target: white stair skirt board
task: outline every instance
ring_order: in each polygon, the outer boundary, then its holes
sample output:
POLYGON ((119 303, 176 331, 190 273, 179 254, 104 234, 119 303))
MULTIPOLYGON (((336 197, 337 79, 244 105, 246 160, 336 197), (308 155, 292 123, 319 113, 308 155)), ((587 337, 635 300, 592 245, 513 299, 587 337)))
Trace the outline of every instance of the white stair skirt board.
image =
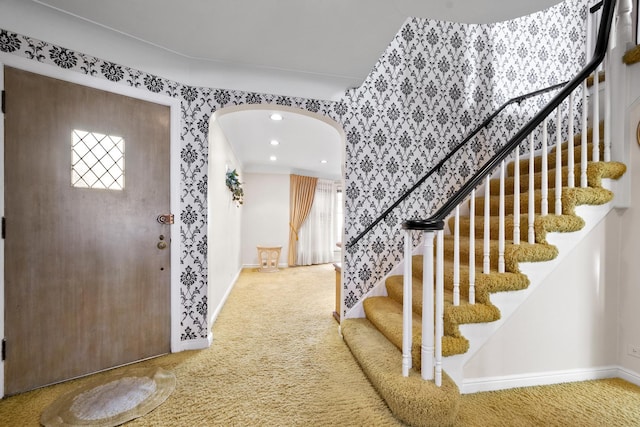
MULTIPOLYGON (((445 357, 443 361, 443 368, 456 383, 461 390, 465 388, 464 367, 471 359, 489 340, 498 329, 516 312, 518 308, 553 271, 564 259, 595 227, 611 210, 615 204, 615 200, 606 204, 598 206, 576 206, 576 214, 585 220, 585 225, 583 229, 576 232, 566 233, 547 233, 547 243, 557 246, 559 254, 557 258, 548 262, 520 263, 519 267, 522 273, 528 276, 530 284, 526 289, 517 291, 492 293, 490 298, 492 303, 499 308, 501 315, 500 319, 491 323, 463 324, 459 326, 461 334, 469 340, 469 350, 463 354, 445 357)), ((603 187, 611 189, 615 182, 606 178, 603 182, 603 187)), ((545 378, 544 374, 539 378, 545 378)), ((497 381, 496 385, 502 383, 497 381)))

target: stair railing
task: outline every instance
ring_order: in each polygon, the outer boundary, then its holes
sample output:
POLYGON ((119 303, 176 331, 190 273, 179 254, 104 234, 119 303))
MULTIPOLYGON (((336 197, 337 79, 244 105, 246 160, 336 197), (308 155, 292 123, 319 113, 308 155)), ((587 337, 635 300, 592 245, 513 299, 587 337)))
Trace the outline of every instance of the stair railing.
MULTIPOLYGON (((552 204, 555 215, 563 215, 562 196, 563 185, 573 187, 577 178, 574 169, 574 92, 582 92, 582 114, 581 121, 579 186, 587 187, 588 145, 587 78, 595 72, 596 76, 591 90, 593 110, 592 117, 592 161, 597 162, 600 156, 599 71, 607 52, 615 5, 615 0, 601 1, 591 9, 591 22, 587 28, 595 28, 594 19, 600 20, 593 56, 588 42, 587 65, 569 82, 530 120, 505 144, 428 219, 403 221, 402 227, 405 231, 403 296, 403 328, 402 373, 407 377, 412 366, 411 350, 412 346, 412 231, 423 232, 423 309, 422 318, 421 375, 424 380, 434 380, 438 387, 442 382, 442 347, 444 319, 444 221, 453 213, 452 221, 454 264, 451 305, 460 305, 459 240, 459 213, 464 203, 469 202, 469 275, 467 291, 470 305, 475 302, 475 226, 476 204, 483 207, 481 212, 484 216, 483 231, 482 274, 504 273, 506 269, 504 257, 507 231, 505 224, 506 159, 511 156, 513 160, 513 203, 513 219, 509 230, 512 234, 512 244, 519 245, 521 236, 521 208, 527 211, 527 227, 525 231, 527 243, 535 244, 535 225, 536 211, 543 217, 549 214, 549 177, 553 184, 552 204), (528 167, 528 183, 519 183, 521 161, 520 150, 527 151, 524 142, 528 142, 528 158, 521 162, 528 167), (491 213, 498 215, 498 244, 495 248, 490 245, 491 213), (498 204, 492 203, 491 180, 495 170, 498 178, 498 204), (549 127, 555 131, 555 149, 549 154, 549 127), (564 168, 562 142, 563 130, 567 138, 567 162, 564 168), (484 182, 484 199, 480 198, 476 201, 476 191, 484 182), (536 146, 539 142, 540 166, 536 160, 536 146), (554 171, 549 169, 549 159, 555 160, 554 171), (520 197, 522 188, 527 190, 527 197, 520 197), (536 168, 541 170, 536 178, 536 168), (434 238, 436 252, 434 261, 434 238)), ((605 135, 605 161, 610 160, 610 140, 605 135)), ((452 157, 453 153, 436 165, 436 172, 452 157)), ((605 121, 611 117, 607 112, 608 99, 605 103, 605 121)), ((609 130, 608 121, 603 128, 609 130)))
MULTIPOLYGON (((446 163, 450 159, 484 130, 508 107, 515 104, 519 105, 524 102, 560 89, 569 82, 562 82, 512 98, 504 103, 490 115, 465 138, 453 148, 450 153, 433 167, 395 202, 374 221, 350 242, 347 247, 353 246, 382 220, 414 191, 442 168, 446 163)), ((455 208, 454 245, 454 265, 453 278, 454 282, 453 299, 454 305, 460 305, 460 249, 459 228, 460 206, 455 208)), ((423 268, 424 275, 423 284, 426 289, 432 289, 434 285, 434 264, 426 261, 433 258, 434 247, 432 238, 423 240, 424 263, 423 268)), ((469 233, 469 280, 468 297, 471 304, 475 303, 475 233, 469 233)), ((412 275, 412 267, 411 262, 405 262, 403 273, 403 307, 410 307, 412 299, 412 292, 410 279, 412 275)), ((423 309, 432 311, 428 313, 422 312, 428 318, 433 318, 434 296, 432 292, 423 292, 423 309)), ((488 273, 490 260, 489 253, 489 240, 485 239, 483 258, 483 272, 488 273)), ((403 351, 403 375, 407 376, 412 364, 410 355, 403 351)), ((471 197, 469 201, 470 221, 470 230, 474 230, 475 197, 471 197)), ((422 354, 433 353, 436 344, 431 335, 427 337, 427 341, 423 341, 426 350, 422 354)), ((404 239, 404 246, 405 259, 409 259, 406 254, 412 252, 411 237, 404 239)), ((403 319, 403 329, 407 331, 412 322, 412 316, 405 315, 403 319)), ((485 228, 489 228, 489 216, 485 216, 485 228)), ((403 334, 403 342, 409 338, 408 334, 403 334)), ((407 342, 408 348, 412 347, 411 342, 407 342)), ((486 202, 490 201, 487 195, 486 202)), ((514 226, 519 228, 519 223, 514 226)))

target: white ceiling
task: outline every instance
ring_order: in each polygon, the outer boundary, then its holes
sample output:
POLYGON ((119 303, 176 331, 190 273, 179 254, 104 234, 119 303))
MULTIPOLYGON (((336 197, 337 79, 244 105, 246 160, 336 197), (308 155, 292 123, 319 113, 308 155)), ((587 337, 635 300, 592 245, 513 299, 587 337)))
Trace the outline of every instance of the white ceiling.
POLYGON ((293 109, 282 110, 274 109, 249 109, 215 115, 215 120, 233 147, 235 155, 242 158, 244 172, 257 173, 280 173, 285 172, 337 180, 341 179, 342 153, 342 144, 340 135, 336 128, 325 122, 307 115, 294 112, 293 109), (279 112, 283 117, 281 121, 271 120, 270 115, 274 112, 279 112), (277 146, 271 145, 271 139, 280 142, 277 146), (270 156, 275 156, 277 160, 270 160, 270 156))
POLYGON ((471 23, 496 22, 530 13, 559 2, 555 0, 324 0, 112 0, 105 1, 69 0, 33 0, 39 3, 186 57, 242 66, 295 72, 331 78, 336 77, 348 82, 345 88, 359 86, 406 19, 410 17, 419 17, 471 23))
MULTIPOLYGON (((315 81, 328 95, 323 99, 334 99, 347 89, 361 84, 407 18, 416 17, 471 23, 497 22, 541 10, 560 1, 556 0, 224 0, 113 0, 106 1, 70 0, 32 0, 34 4, 53 9, 72 20, 127 38, 131 41, 180 59, 176 65, 205 71, 214 68, 232 70, 237 75, 260 76, 246 81, 257 85, 262 76, 278 77, 294 87, 297 81, 304 81, 310 87, 315 81)), ((333 160, 341 160, 340 140, 334 130, 332 135, 339 143, 327 141, 324 130, 311 130, 315 125, 308 116, 292 115, 279 126, 280 135, 272 133, 260 115, 247 112, 238 112, 221 118, 221 127, 246 171, 274 169, 275 165, 268 160, 263 160, 272 148, 260 145, 262 139, 279 138, 284 142, 278 149, 281 173, 308 169, 318 175, 324 174, 330 165, 318 165, 320 157, 333 155, 333 160), (290 160, 295 154, 297 161, 290 160)), ((319 129, 329 126, 318 121, 319 129)), ((247 87, 228 87, 247 91, 247 87)))

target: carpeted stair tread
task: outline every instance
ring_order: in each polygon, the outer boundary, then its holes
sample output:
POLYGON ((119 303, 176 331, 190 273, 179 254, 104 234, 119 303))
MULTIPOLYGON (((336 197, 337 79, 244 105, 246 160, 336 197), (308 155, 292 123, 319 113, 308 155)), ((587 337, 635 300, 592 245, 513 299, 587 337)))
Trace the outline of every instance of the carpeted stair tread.
MULTIPOLYGON (((571 215, 575 214, 574 208, 579 205, 599 205, 607 203, 613 200, 613 193, 607 189, 601 188, 570 188, 564 187, 562 194, 562 215, 571 215)), ((499 196, 490 196, 490 214, 497 217, 499 210, 499 196)), ((530 193, 524 193, 520 195, 520 213, 528 213, 528 203, 530 193)), ((513 212, 514 204, 514 195, 505 195, 505 214, 513 212)), ((540 190, 536 190, 534 196, 535 206, 535 213, 541 213, 541 208, 542 194, 540 190)), ((477 215, 484 215, 484 196, 476 197, 476 211, 477 215)), ((555 196, 554 192, 549 192, 547 199, 549 213, 555 213, 555 196)))
MULTIPOLYGON (((580 187, 563 187, 562 201, 563 207, 562 214, 573 214, 575 206, 583 204, 597 205, 609 202, 614 197, 611 192, 602 188, 602 179, 619 179, 626 171, 626 165, 619 162, 592 162, 588 165, 587 174, 589 187, 584 188, 580 187)), ((549 212, 555 213, 555 187, 548 187, 547 199, 549 212)), ((529 192, 522 192, 520 196, 520 213, 528 213, 529 192)), ((475 201, 475 213, 481 216, 484 212, 484 195, 477 194, 475 201)), ((513 213, 514 195, 505 193, 505 214, 513 213)), ((499 203, 499 194, 490 196, 491 204, 491 215, 498 215, 499 203)), ((535 206, 537 214, 542 211, 540 205, 542 198, 542 191, 538 188, 535 192, 535 206)), ((550 185, 555 186, 555 179, 549 181, 550 185)), ((524 178, 520 184, 523 185, 524 178)))
POLYGON ((625 164, 620 162, 592 162, 587 169, 588 181, 588 185, 591 187, 597 188, 602 186, 602 179, 612 179, 616 180, 622 177, 626 172, 627 168, 625 164))
MULTIPOLYGON (((468 341, 460 335, 458 328, 459 323, 480 323, 499 319, 499 311, 493 306, 487 306, 483 304, 476 304, 469 310, 459 310, 448 313, 448 309, 451 305, 451 294, 444 299, 447 300, 444 318, 444 335, 442 343, 443 356, 448 356, 465 353, 468 349, 468 341)), ((389 297, 369 297, 363 304, 367 319, 395 346, 400 350, 402 349, 402 339, 403 313, 402 304, 389 297)), ((421 315, 414 312, 412 318, 413 330, 412 351, 413 364, 416 370, 420 370, 421 332, 421 315)))
MULTIPOLYGON (((596 186, 589 182, 590 178, 595 178, 597 173, 598 167, 601 162, 589 162, 587 166, 586 174, 588 186, 596 186)), ((549 165, 547 176, 547 188, 551 189, 555 189, 556 185, 556 170, 555 165, 549 165)), ((521 171, 519 178, 519 182, 520 194, 529 191, 529 174, 525 171, 521 171)), ((514 194, 515 190, 514 188, 515 180, 514 176, 507 176, 504 181, 504 190, 505 194, 514 194)), ((492 195, 498 195, 500 190, 500 178, 495 178, 490 180, 490 190, 492 195)), ((562 172, 562 187, 569 187, 568 182, 569 168, 563 165, 562 172)), ((574 173, 573 184, 574 187, 579 187, 581 183, 581 170, 574 168, 573 173, 574 173)), ((543 175, 541 171, 534 174, 534 188, 541 188, 543 175)))
MULTIPOLYGON (((545 244, 530 244, 525 242, 515 245, 511 242, 505 241, 504 256, 505 272, 519 273, 518 262, 531 262, 548 261, 554 259, 557 255, 557 250, 552 246, 545 244)), ((499 244, 498 240, 489 240, 489 263, 491 271, 497 271, 499 260, 499 244)), ((483 239, 475 239, 474 250, 476 266, 483 266, 484 254, 484 243, 483 239)), ((444 252, 445 258, 453 259, 454 247, 453 235, 444 236, 444 252)), ((469 259, 469 237, 463 236, 459 238, 460 244, 459 251, 461 260, 469 259)))
MULTIPOLYGON (((520 194, 529 190, 529 175, 525 174, 521 171, 519 178, 519 182, 520 194)), ((505 194, 514 194, 514 187, 515 179, 512 175, 504 178, 504 190, 505 194)), ((555 188, 555 179, 556 169, 550 165, 547 175, 548 188, 555 188)), ((500 178, 494 178, 490 180, 490 188, 491 194, 495 195, 499 194, 500 188, 500 178)), ((534 188, 541 188, 542 176, 542 172, 536 172, 534 175, 534 188)), ((568 173, 569 171, 567 167, 562 167, 562 186, 568 186, 568 173)), ((574 186, 580 186, 580 170, 574 170, 574 186)))
MULTIPOLYGON (((390 297, 369 297, 364 301, 363 306, 367 319, 394 345, 399 349, 402 349, 403 311, 402 306, 390 297)), ((421 330, 420 317, 414 314, 412 320, 413 324, 412 357, 414 361, 419 361, 420 357, 421 330)))
POLYGON ((455 383, 443 371, 442 386, 438 387, 431 381, 425 381, 421 379, 419 372, 411 370, 408 377, 403 377, 401 369, 402 358, 401 351, 388 340, 366 319, 344 319, 341 325, 342 334, 351 351, 372 384, 383 398, 395 416, 408 425, 429 427, 454 426, 459 408, 460 393, 455 383))
MULTIPOLYGON (((584 220, 578 216, 572 215, 563 215, 557 216, 553 214, 545 216, 535 215, 533 227, 536 242, 546 242, 546 233, 553 232, 573 232, 578 231, 584 227, 584 220)), ((528 214, 522 214, 519 216, 520 242, 524 242, 528 241, 529 224, 528 214)), ((509 241, 513 241, 514 229, 514 216, 511 214, 505 216, 505 239, 509 241)), ((474 220, 475 239, 483 239, 484 235, 484 216, 476 216, 474 220)), ((461 236, 469 236, 470 232, 470 217, 466 216, 461 216, 459 222, 459 231, 461 236)), ((494 239, 498 239, 499 216, 490 216, 490 238, 494 239)), ((448 225, 450 230, 454 229, 455 217, 448 218, 448 225)))
MULTIPOLYGON (((445 335, 449 334, 459 336, 457 325, 465 323, 475 323, 490 322, 499 319, 500 315, 498 309, 492 305, 488 297, 488 292, 482 292, 487 295, 480 301, 477 297, 475 304, 468 304, 468 292, 461 292, 460 301, 460 305, 456 306, 453 305, 453 290, 449 288, 445 288, 444 293, 445 309, 444 307, 445 328, 445 335)), ((412 307, 414 316, 421 316, 422 312, 422 281, 415 277, 412 288, 412 297, 413 302, 412 307)), ((401 316, 402 310, 402 305, 403 287, 401 282, 393 281, 387 283, 388 298, 394 301, 398 306, 401 316)), ((528 286, 528 281, 521 281, 525 276, 520 274, 516 280, 517 284, 513 287, 509 286, 500 290, 504 291, 511 290, 519 290, 528 286)), ((481 282, 489 282, 480 278, 481 282)), ((484 283, 480 283, 479 287, 483 287, 484 283)), ((492 292, 496 292, 499 290, 493 289, 492 292)), ((465 291, 469 288, 464 287, 465 291)))
MULTIPOLYGON (((498 254, 499 256, 498 240, 489 240, 490 269, 497 272, 498 266, 498 254)), ((484 252, 484 241, 481 239, 474 239, 474 251, 476 266, 481 267, 483 264, 484 252)), ((469 247, 470 238, 466 236, 459 236, 459 252, 460 260, 468 260, 470 252, 470 245, 469 247)), ((453 260, 455 246, 454 245, 454 237, 451 235, 446 235, 443 240, 444 246, 444 255, 445 259, 453 260)), ((505 254, 506 252, 506 248, 507 244, 505 244, 505 254)))
MULTIPOLYGON (((390 276, 386 281, 385 285, 387 292, 387 297, 402 305, 404 289, 402 276, 398 275, 390 276)), ((414 276, 412 283, 412 311, 420 316, 422 312, 422 300, 423 290, 422 279, 414 276)), ((444 294, 445 304, 453 304, 453 278, 452 265, 451 268, 445 270, 444 279, 444 294)), ((461 266, 460 271, 460 301, 468 301, 468 266, 461 266)), ((483 292, 480 288, 488 281, 481 277, 478 284, 476 284, 476 292, 481 294, 483 299, 476 297, 476 303, 490 303, 487 292, 483 292)), ((516 289, 521 289, 521 285, 516 285, 516 289)), ((478 270, 478 275, 483 274, 478 270)))
MULTIPOLYGON (((529 174, 529 155, 524 156, 520 156, 519 167, 520 174, 529 174)), ((549 169, 555 168, 557 152, 550 147, 547 156, 547 165, 549 169)), ((579 162, 581 161, 582 151, 581 145, 576 145, 573 150, 574 154, 574 160, 576 169, 579 170, 579 162)), ((539 173, 542 169, 543 160, 541 155, 534 157, 534 172, 539 173)), ((588 144, 587 151, 587 162, 593 162, 593 148, 592 144, 588 144)), ((507 165, 506 172, 508 176, 514 176, 515 165, 513 161, 507 165)), ((568 148, 563 148, 561 154, 562 159, 565 164, 568 157, 569 152, 568 148)), ((601 147, 600 158, 602 159, 604 154, 602 144, 601 147)))
MULTIPOLYGON (((603 178, 616 179, 623 175, 626 170, 626 166, 622 163, 618 162, 589 162, 586 169, 587 186, 592 187, 601 187, 601 181, 603 178)), ((555 190, 556 184, 556 171, 555 164, 549 164, 547 176, 547 188, 555 190)), ((520 170, 519 184, 520 192, 523 193, 529 191, 529 177, 528 170, 520 170)), ((515 178, 512 176, 505 177, 505 194, 513 194, 515 178)), ((492 195, 498 195, 500 190, 500 178, 495 178, 490 180, 490 189, 492 195)), ((581 183, 581 171, 578 164, 574 169, 574 187, 579 187, 581 183)), ((569 168, 565 166, 562 169, 562 183, 563 187, 568 187, 568 176, 569 168)), ((541 189, 542 173, 538 171, 534 175, 534 188, 541 189)))
MULTIPOLYGON (((476 304, 468 304, 468 266, 461 265, 460 270, 460 305, 453 306, 452 275, 453 267, 451 262, 446 261, 444 270, 445 274, 444 280, 445 286, 444 326, 443 353, 447 355, 466 353, 468 346, 468 341, 459 333, 459 325, 467 323, 481 323, 494 321, 500 318, 500 313, 498 308, 491 304, 489 296, 490 292, 511 291, 525 289, 529 284, 529 280, 525 275, 517 273, 498 273, 482 274, 478 269, 476 276, 476 304)), ((388 297, 375 297, 365 300, 364 304, 371 300, 365 308, 366 316, 376 325, 380 325, 380 329, 400 349, 402 344, 402 321, 403 277, 396 275, 387 278, 386 283, 388 297), (395 319, 392 328, 387 323, 395 319)), ((420 330, 420 323, 419 318, 422 312, 422 279, 414 276, 412 283, 412 304, 414 329, 413 348, 414 358, 419 354, 420 330)), ((422 264, 422 256, 418 255, 413 257, 416 263, 422 264)))
MULTIPOLYGON (((530 244, 524 241, 515 246, 512 242, 505 241, 504 262, 505 260, 505 272, 519 273, 517 265, 520 262, 531 262, 548 261, 554 259, 557 255, 557 251, 551 246, 547 244, 530 244), (524 254, 530 254, 525 257, 524 254)), ((497 271, 499 254, 499 244, 498 240, 489 240, 490 271, 497 271)), ((479 269, 483 266, 484 250, 484 243, 483 239, 475 239, 474 245, 475 251, 476 268, 479 269)), ((459 237, 460 245, 459 251, 461 260, 468 260, 469 256, 469 238, 465 236, 459 237)), ((445 259, 453 259, 454 246, 453 237, 449 235, 444 237, 444 249, 445 259)))
MULTIPOLYGON (((526 275, 519 273, 500 273, 493 271, 488 274, 483 274, 481 268, 476 268, 475 283, 475 301, 479 304, 490 304, 489 294, 497 292, 523 290, 529 285, 529 281, 526 275)), ((395 275, 387 278, 385 282, 385 286, 387 290, 388 297, 401 304, 403 300, 403 277, 400 275, 395 275)), ((414 276, 412 283, 412 310, 419 315, 422 311, 422 280, 414 276)), ((445 260, 444 277, 445 301, 453 302, 453 263, 445 260)), ((460 302, 468 301, 468 294, 469 270, 468 265, 460 265, 460 302)))
MULTIPOLYGON (((574 162, 578 165, 581 160, 582 148, 582 135, 577 133, 574 137, 574 162)), ((593 161, 593 143, 592 145, 593 130, 590 128, 587 133, 587 161, 593 161)), ((548 147, 548 156, 547 163, 549 167, 555 167, 555 148, 555 141, 548 141, 549 144, 553 144, 548 147)), ((528 173, 529 161, 529 156, 521 154, 519 168, 521 173, 528 173)), ((600 140, 599 147, 600 159, 604 158, 604 145, 602 139, 604 132, 604 123, 600 122, 600 140)), ((534 167, 536 172, 541 171, 542 159, 541 154, 534 157, 534 167)), ((568 142, 564 141, 561 145, 562 154, 561 152, 562 159, 568 159, 568 142)), ((510 162, 507 166, 507 173, 510 177, 514 175, 514 162, 510 162)), ((562 162, 567 163, 566 160, 562 162)))
MULTIPOLYGON (((494 304, 482 304, 478 303, 474 304, 470 304, 467 302, 462 302, 457 306, 450 305, 444 313, 445 325, 448 324, 455 325, 477 323, 488 323, 500 319, 500 311, 494 304)), ((459 333, 457 327, 455 331, 459 333)))
MULTIPOLYGON (((475 302, 485 303, 489 302, 489 293, 494 292, 520 290, 526 288, 529 282, 526 276, 520 273, 500 273, 491 270, 489 274, 483 274, 481 265, 476 264, 475 273, 475 302)), ((422 301, 422 269, 423 255, 413 255, 413 261, 414 267, 412 271, 413 277, 413 305, 415 313, 421 313, 422 301)), ((387 278, 385 282, 387 294, 398 302, 402 303, 403 275, 392 275, 387 278)), ((469 266, 467 262, 461 262, 459 267, 460 291, 461 298, 468 298, 469 274, 469 266)), ((453 261, 445 258, 444 265, 444 288, 453 291, 453 261)))

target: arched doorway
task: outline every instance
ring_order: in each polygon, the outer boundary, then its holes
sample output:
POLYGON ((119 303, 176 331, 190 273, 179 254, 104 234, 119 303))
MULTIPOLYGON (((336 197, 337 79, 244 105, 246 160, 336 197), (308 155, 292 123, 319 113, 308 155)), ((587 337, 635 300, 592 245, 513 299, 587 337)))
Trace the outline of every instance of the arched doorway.
MULTIPOLYGON (((269 245, 281 246, 283 253, 279 261, 285 266, 289 232, 289 174, 296 174, 334 180, 342 187, 344 180, 343 172, 345 149, 345 135, 340 124, 325 116, 297 108, 277 105, 257 105, 253 104, 223 108, 212 114, 209 129, 209 207, 208 237, 209 271, 216 271, 216 281, 220 276, 220 271, 229 268, 219 283, 209 282, 209 300, 214 308, 223 300, 226 290, 225 283, 232 283, 231 274, 243 266, 258 266, 256 246, 269 245), (228 170, 237 170, 244 185, 245 198, 243 206, 231 203, 229 191, 223 184, 223 177, 228 170), (238 245, 220 236, 237 236, 238 245), (270 117, 275 113, 280 114, 282 120, 274 120, 270 117), (235 269, 228 264, 237 265, 235 269)), ((343 241, 343 226, 340 224, 338 240, 343 241)), ((341 251, 338 247, 337 258, 341 261, 341 251)), ((339 207, 340 219, 343 212, 341 203, 339 207)))

